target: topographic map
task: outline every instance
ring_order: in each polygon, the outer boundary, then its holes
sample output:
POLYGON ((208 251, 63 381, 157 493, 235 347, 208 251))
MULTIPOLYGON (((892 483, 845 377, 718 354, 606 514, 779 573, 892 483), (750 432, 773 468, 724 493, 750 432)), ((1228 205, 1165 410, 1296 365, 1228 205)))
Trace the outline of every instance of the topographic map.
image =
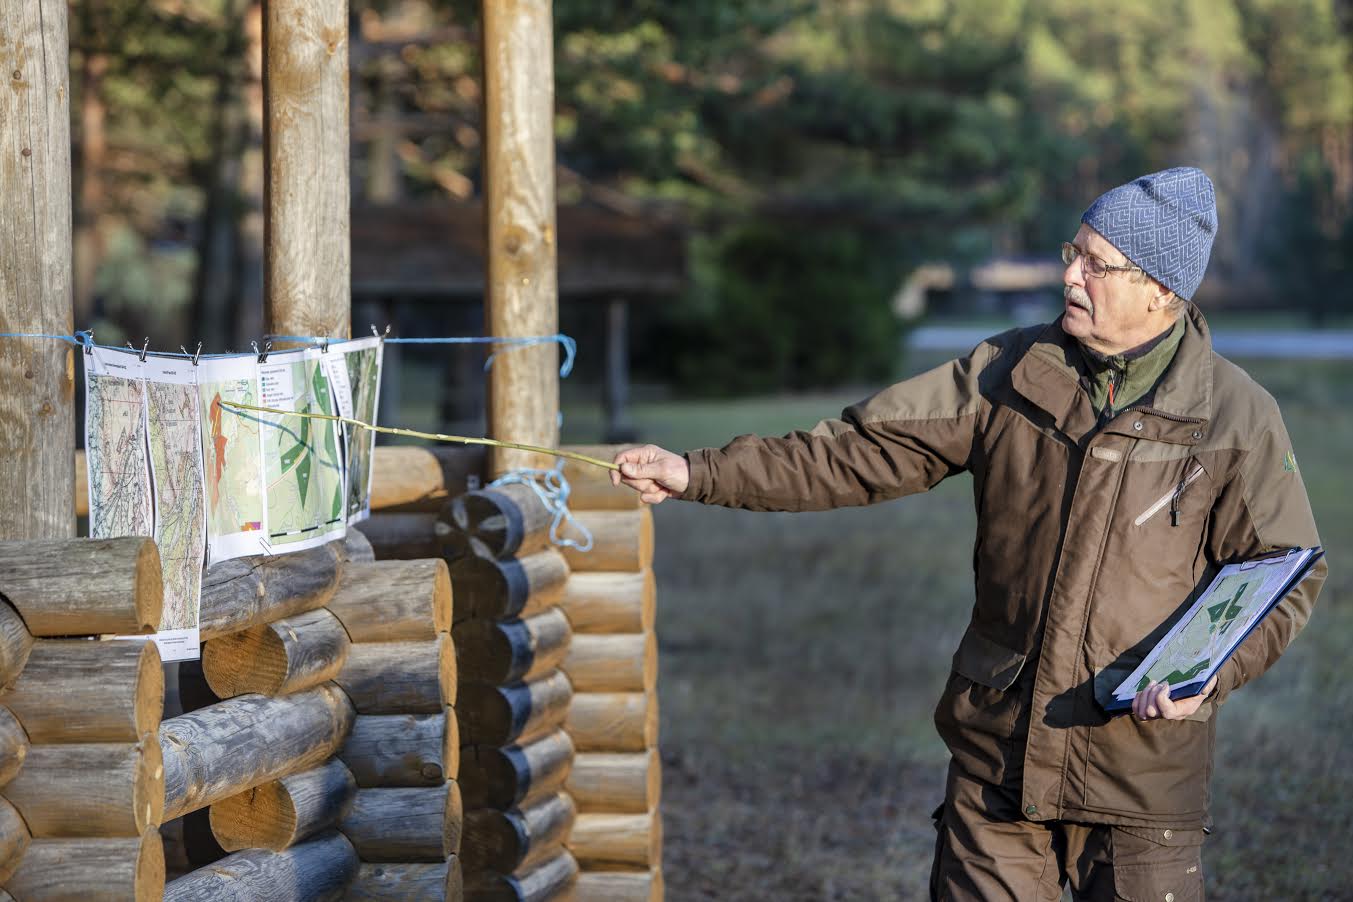
POLYGON ((1113 692, 1113 702, 1122 707, 1130 705, 1135 695, 1152 682, 1169 684, 1173 688, 1201 684, 1211 678, 1259 620, 1291 590, 1323 553, 1320 548, 1310 549, 1292 549, 1284 554, 1224 566, 1205 590, 1127 678, 1113 692))
POLYGON ((260 553, 264 514, 262 450, 258 415, 221 406, 222 401, 258 405, 258 394, 254 360, 250 357, 202 360, 198 376, 208 538, 208 561, 212 563, 238 556, 260 553))
MULTIPOLYGON (((343 473, 335 422, 302 417, 262 414, 264 473, 267 508, 267 541, 271 549, 284 545, 312 545, 343 536, 345 529, 343 473)), ((333 414, 332 396, 319 352, 306 351, 286 355, 285 362, 269 363, 258 367, 263 406, 302 413, 333 414)))
POLYGON ((155 489, 156 515, 156 538, 161 559, 164 591, 164 603, 160 626, 161 631, 189 629, 197 626, 205 532, 205 520, 199 406, 191 363, 184 361, 158 361, 147 385, 150 458, 155 489))
MULTIPOLYGON (((352 399, 352 417, 364 423, 374 424, 376 420, 383 348, 379 339, 369 338, 352 343, 357 346, 344 354, 352 399)), ((347 425, 347 515, 351 523, 369 517, 371 469, 375 432, 347 425)))
POLYGON ((1211 600, 1186 622, 1161 655, 1139 679, 1136 691, 1141 691, 1151 682, 1180 686, 1196 680, 1230 646, 1234 630, 1244 631, 1247 615, 1256 599, 1265 600, 1257 591, 1261 582, 1242 573, 1224 577, 1209 593, 1211 600))
POLYGON ((91 538, 105 538, 134 535, 153 536, 153 518, 150 476, 146 453, 145 386, 140 362, 135 355, 95 348, 86 358, 86 440, 89 495, 89 526, 91 538))

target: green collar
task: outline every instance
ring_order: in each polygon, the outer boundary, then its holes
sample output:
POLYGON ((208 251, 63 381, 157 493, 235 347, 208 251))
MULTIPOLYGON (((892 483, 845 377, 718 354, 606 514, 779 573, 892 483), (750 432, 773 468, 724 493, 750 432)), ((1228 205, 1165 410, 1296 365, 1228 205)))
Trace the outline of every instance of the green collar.
POLYGON ((1099 413, 1107 412, 1111 415, 1128 407, 1148 394, 1155 386, 1173 359, 1185 332, 1185 317, 1181 316, 1172 327, 1144 344, 1119 354, 1110 356, 1102 355, 1078 343, 1084 367, 1085 382, 1094 410, 1099 413))

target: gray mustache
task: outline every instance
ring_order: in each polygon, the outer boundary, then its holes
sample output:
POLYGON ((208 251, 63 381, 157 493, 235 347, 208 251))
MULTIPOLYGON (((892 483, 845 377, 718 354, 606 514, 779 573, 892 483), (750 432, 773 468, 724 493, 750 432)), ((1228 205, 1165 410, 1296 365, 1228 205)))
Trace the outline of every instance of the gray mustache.
POLYGON ((1064 285, 1064 298, 1068 301, 1083 307, 1093 315, 1094 310, 1092 301, 1084 290, 1078 287, 1069 285, 1064 285))

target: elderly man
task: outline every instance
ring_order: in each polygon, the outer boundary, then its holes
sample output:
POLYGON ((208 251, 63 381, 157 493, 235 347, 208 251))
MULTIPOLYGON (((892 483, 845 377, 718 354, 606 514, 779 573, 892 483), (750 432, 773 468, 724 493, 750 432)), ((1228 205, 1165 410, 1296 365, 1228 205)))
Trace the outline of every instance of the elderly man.
POLYGON ((1086 211, 1073 241, 1063 245, 1065 310, 1053 324, 1013 330, 986 340, 967 356, 882 391, 811 430, 778 438, 740 437, 724 447, 676 454, 651 446, 622 451, 614 479, 635 488, 649 504, 672 498, 757 510, 811 510, 880 502, 929 489, 948 476, 971 471, 978 522, 974 559, 975 604, 934 719, 951 753, 944 805, 935 814, 938 836, 931 883, 933 899, 1058 901, 1066 884, 1077 899, 1183 902, 1202 898, 1201 844, 1209 826, 1209 789, 1217 711, 1230 693, 1267 670, 1307 621, 1324 577, 1323 564, 1273 610, 1199 696, 1171 701, 1167 686, 1150 686, 1137 696, 1131 715, 1109 716, 1101 705, 1221 564, 1319 540, 1277 403, 1239 368, 1213 352, 1206 322, 1190 300, 1204 275, 1217 222, 1213 185, 1198 168, 1174 168, 1135 179, 1102 195, 1086 211))

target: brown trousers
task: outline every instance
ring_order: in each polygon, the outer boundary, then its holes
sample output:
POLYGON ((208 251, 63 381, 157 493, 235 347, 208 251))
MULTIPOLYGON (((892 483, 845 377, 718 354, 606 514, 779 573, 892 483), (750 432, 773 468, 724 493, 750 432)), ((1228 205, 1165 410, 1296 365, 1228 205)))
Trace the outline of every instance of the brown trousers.
POLYGON ((1201 861, 1202 830, 1150 828, 1059 821, 1041 822, 1026 820, 1018 808, 1019 796, 965 774, 951 761, 944 805, 935 812, 937 842, 930 886, 931 902, 1060 902, 1067 884, 1076 902, 1202 902, 1203 880, 1201 861))

